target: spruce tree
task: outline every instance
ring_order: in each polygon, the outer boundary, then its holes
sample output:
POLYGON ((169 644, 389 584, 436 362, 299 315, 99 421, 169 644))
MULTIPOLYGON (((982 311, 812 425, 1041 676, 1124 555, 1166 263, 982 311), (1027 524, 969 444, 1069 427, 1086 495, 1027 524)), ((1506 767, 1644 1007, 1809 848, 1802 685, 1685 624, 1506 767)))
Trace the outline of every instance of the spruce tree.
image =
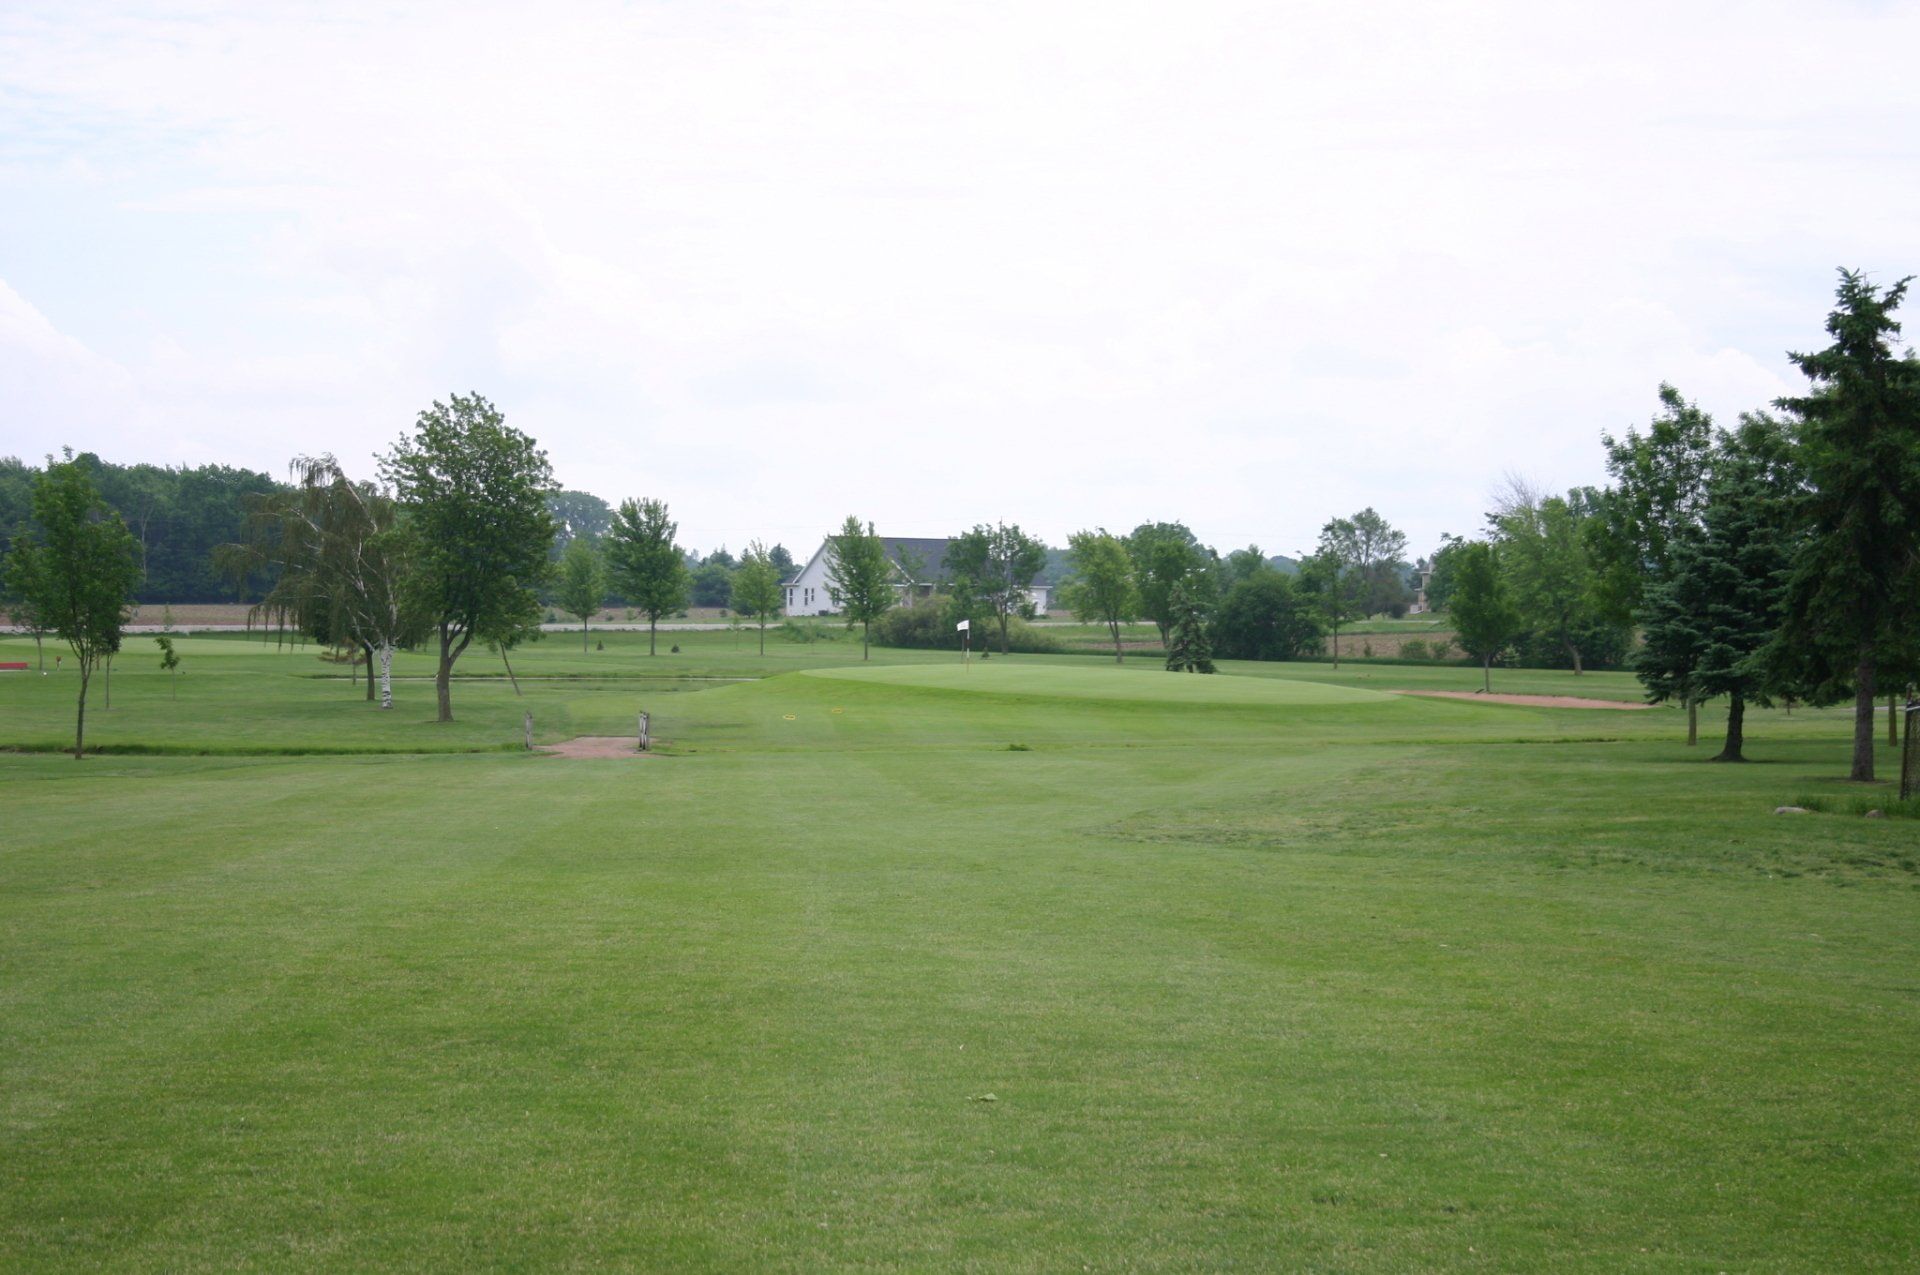
POLYGON ((1729 697, 1726 740, 1715 761, 1744 762, 1744 711, 1749 702, 1767 705, 1768 680, 1761 656, 1779 626, 1793 535, 1787 495, 1793 487, 1788 448, 1779 426, 1763 417, 1749 416, 1737 434, 1721 439, 1700 527, 1675 536, 1669 547, 1669 573, 1647 585, 1640 614, 1645 641, 1634 662, 1651 702, 1729 697))
POLYGON ((1166 670, 1207 674, 1215 673, 1211 644, 1201 612, 1184 585, 1176 585, 1170 594, 1168 606, 1171 622, 1166 661, 1166 670))
POLYGON ((1910 283, 1904 278, 1882 292, 1856 271, 1842 271, 1837 304, 1825 325, 1834 342, 1823 351, 1789 356, 1813 384, 1807 396, 1779 400, 1779 406, 1795 415, 1804 493, 1799 503, 1804 529, 1790 571, 1780 634, 1768 657, 1776 675, 1812 703, 1834 703, 1851 695, 1856 703, 1852 780, 1874 779, 1875 709, 1883 657, 1906 650, 1913 625, 1920 622, 1920 361, 1892 350, 1901 325, 1892 318, 1910 283))

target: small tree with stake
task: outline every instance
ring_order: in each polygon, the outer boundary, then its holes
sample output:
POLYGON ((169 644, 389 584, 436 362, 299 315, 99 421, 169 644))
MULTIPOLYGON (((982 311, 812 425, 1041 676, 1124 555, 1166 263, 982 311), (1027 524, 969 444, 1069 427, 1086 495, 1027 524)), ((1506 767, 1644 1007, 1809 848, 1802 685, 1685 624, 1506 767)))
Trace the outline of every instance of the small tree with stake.
POLYGON ((86 699, 92 672, 118 648, 132 592, 139 578, 139 565, 135 542, 118 516, 106 506, 79 465, 70 462, 50 465, 35 481, 30 503, 37 528, 16 537, 9 564, 8 579, 41 623, 68 644, 77 657, 80 677, 73 756, 83 758, 86 699))
POLYGON ((590 619, 602 607, 607 591, 607 575, 600 554, 594 546, 583 538, 577 537, 569 541, 562 555, 558 571, 557 599, 565 612, 582 619, 582 648, 584 654, 588 649, 590 619))
POLYGON ((169 674, 170 698, 177 699, 177 685, 175 678, 181 661, 171 636, 161 635, 154 639, 161 652, 161 669, 169 674))
POLYGON ((749 543, 734 579, 732 598, 737 611, 756 620, 759 631, 759 654, 765 655, 765 632, 768 621, 779 613, 781 606, 782 583, 780 575, 769 553, 760 541, 749 543))

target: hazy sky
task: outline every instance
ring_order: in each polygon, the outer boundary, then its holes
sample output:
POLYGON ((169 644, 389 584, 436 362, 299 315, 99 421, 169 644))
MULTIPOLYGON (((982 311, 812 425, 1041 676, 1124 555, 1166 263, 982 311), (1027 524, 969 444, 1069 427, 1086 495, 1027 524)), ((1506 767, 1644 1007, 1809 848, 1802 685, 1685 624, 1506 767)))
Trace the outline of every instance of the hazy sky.
POLYGON ((477 389, 546 447, 565 486, 669 500, 690 547, 781 539, 801 555, 850 511, 894 534, 940 535, 1000 517, 1059 540, 1080 526, 1181 518, 1222 550, 1254 540, 1272 553, 1309 547, 1326 518, 1372 504, 1427 550, 1442 530, 1473 530, 1503 469, 1558 487, 1602 478, 1598 434, 1645 421, 1666 378, 1725 420, 1800 384, 1783 351, 1816 347, 1840 264, 1889 280, 1920 268, 1920 4, 1863 4, 1017 3, 768 4, 122 5, 0 2, 0 452, 34 459, 66 443, 119 461, 224 462, 282 473, 292 453, 326 448, 361 473, 434 397, 477 389))

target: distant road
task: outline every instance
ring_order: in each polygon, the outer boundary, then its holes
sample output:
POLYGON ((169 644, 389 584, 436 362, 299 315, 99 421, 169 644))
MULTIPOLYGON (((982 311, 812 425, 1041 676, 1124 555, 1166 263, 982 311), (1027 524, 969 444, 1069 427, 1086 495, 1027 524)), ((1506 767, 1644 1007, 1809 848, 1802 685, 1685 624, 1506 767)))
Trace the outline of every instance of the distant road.
MULTIPOLYGON (((130 635, 212 633, 270 633, 274 630, 231 623, 177 623, 170 627, 157 624, 138 624, 125 626, 121 632, 130 635)), ((659 632, 703 632, 730 631, 730 626, 724 623, 694 621, 662 622, 658 627, 659 632)), ((591 632, 648 632, 648 625, 638 622, 594 623, 591 632)), ((543 623, 538 628, 547 633, 577 633, 581 632, 579 624, 543 623)), ((1038 627, 1072 625, 1072 620, 1043 620, 1035 622, 1038 627)), ((23 635, 29 631, 17 627, 0 625, 0 633, 23 635)), ((1123 628, 1152 627, 1148 621, 1123 626, 1123 628)), ((755 632, 758 625, 742 624, 741 632, 755 632)))

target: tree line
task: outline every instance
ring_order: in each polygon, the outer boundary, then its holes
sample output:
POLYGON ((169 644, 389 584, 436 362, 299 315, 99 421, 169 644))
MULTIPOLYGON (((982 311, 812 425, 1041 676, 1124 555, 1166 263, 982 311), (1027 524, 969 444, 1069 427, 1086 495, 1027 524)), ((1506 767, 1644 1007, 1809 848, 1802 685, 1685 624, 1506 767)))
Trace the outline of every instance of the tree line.
MULTIPOLYGON (((1920 360, 1895 348, 1907 279, 1884 289, 1843 270, 1824 350, 1790 356, 1810 386, 1722 429, 1671 385, 1647 431, 1602 437, 1611 484, 1548 494, 1510 477, 1478 538, 1448 537, 1421 570, 1429 603, 1450 613, 1459 645, 1481 664, 1486 690, 1496 661, 1561 659, 1575 671, 1628 658, 1654 700, 1684 704, 1693 738, 1699 705, 1724 696, 1730 708, 1722 760, 1740 760, 1747 704, 1855 702, 1854 778, 1872 779, 1875 705, 1920 681, 1920 360)), ((157 579, 178 578, 172 535, 190 493, 229 488, 238 509, 226 540, 207 547, 205 568, 237 594, 261 587, 257 611, 365 658, 368 695, 390 706, 393 650, 428 643, 436 653, 439 719, 451 720, 451 669, 476 640, 502 654, 538 633, 543 599, 588 623, 614 597, 647 615, 652 654, 659 620, 698 604, 727 606, 759 622, 761 645, 795 564, 780 545, 692 556, 676 544, 677 525, 660 499, 603 500, 556 488, 545 454, 480 395, 455 396, 422 412, 366 481, 349 478, 331 457, 296 458, 286 484, 238 471, 117 467, 72 454, 34 474, 15 461, 0 465, 0 489, 18 526, 0 582, 15 622, 64 638, 82 663, 76 753, 83 733, 87 677, 117 649, 126 604, 157 579)), ((1290 659, 1319 654, 1328 639, 1338 664, 1342 626, 1367 615, 1403 613, 1414 598, 1406 537, 1371 508, 1328 522, 1302 562, 1267 558, 1255 545, 1220 555, 1180 522, 1145 522, 1122 536, 1096 526, 1071 535, 1061 599, 1081 621, 1107 628, 1117 662, 1126 656, 1121 626, 1145 618, 1157 627, 1167 668, 1208 673, 1217 658, 1290 659)), ((872 523, 851 517, 827 539, 828 583, 847 624, 862 626, 864 656, 876 622, 892 619, 892 640, 947 640, 958 623, 992 632, 1006 653, 1050 551, 1016 525, 980 524, 952 539, 940 565, 892 560, 872 523), (929 598, 901 586, 930 576, 941 582, 929 598)))
POLYGON ((1854 704, 1852 779, 1872 781, 1878 696, 1886 695, 1890 734, 1896 734, 1898 698, 1920 681, 1920 358, 1896 348, 1905 278, 1882 290, 1857 271, 1843 271, 1826 325, 1830 345, 1788 357, 1809 381, 1805 392, 1743 414, 1726 430, 1671 385, 1660 387, 1661 408, 1646 431, 1602 438, 1611 485, 1546 496, 1511 480, 1481 540, 1452 540, 1436 556, 1432 592, 1448 606, 1460 644, 1488 668, 1531 622, 1564 647, 1578 672, 1583 655, 1636 629, 1642 638, 1630 661, 1652 701, 1684 705, 1693 743, 1701 704, 1726 698, 1728 728, 1717 761, 1743 761, 1746 707, 1775 703, 1854 704))
MULTIPOLYGON (((262 579, 234 581, 216 568, 212 555, 216 546, 236 540, 245 517, 245 502, 251 497, 277 490, 283 486, 266 474, 220 465, 173 468, 142 463, 125 466, 101 460, 96 454, 68 452, 62 459, 84 476, 106 507, 117 511, 133 538, 138 572, 131 596, 138 603, 199 603, 248 601, 259 596, 267 582, 262 579)), ((41 470, 15 457, 0 457, 0 560, 4 560, 17 530, 33 521, 32 490, 41 470)))

